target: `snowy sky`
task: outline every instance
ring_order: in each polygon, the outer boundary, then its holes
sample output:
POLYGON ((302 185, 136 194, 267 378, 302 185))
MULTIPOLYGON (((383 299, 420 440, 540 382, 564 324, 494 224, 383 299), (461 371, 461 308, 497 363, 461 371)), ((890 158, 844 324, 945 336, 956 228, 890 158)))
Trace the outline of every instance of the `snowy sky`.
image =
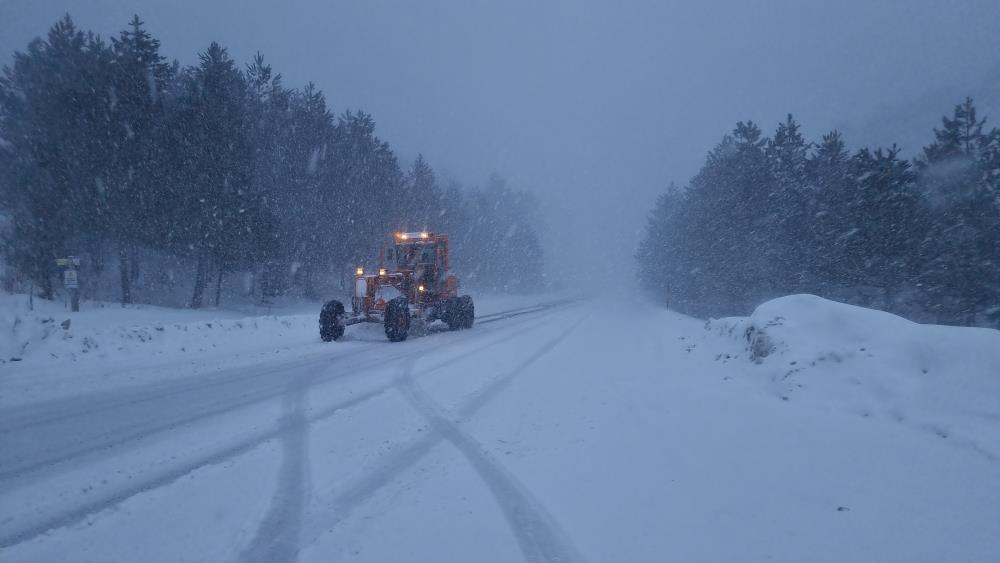
POLYGON ((646 215, 656 196, 672 180, 684 184, 700 165, 707 150, 740 119, 753 119, 769 130, 790 111, 812 138, 833 127, 844 129, 852 145, 900 141, 909 152, 927 140, 938 116, 967 94, 975 95, 994 124, 1000 122, 1000 1, 993 0, 686 1, 523 1, 433 0, 407 1, 257 0, 0 0, 0 56, 6 65, 11 55, 68 11, 80 26, 106 36, 117 32, 136 11, 163 42, 163 53, 188 65, 214 39, 226 46, 237 60, 246 61, 259 49, 293 87, 311 80, 324 90, 333 109, 361 108, 374 114, 381 132, 406 162, 422 151, 434 167, 469 184, 482 183, 494 169, 543 199, 551 225, 547 236, 552 268, 590 271, 597 280, 633 275, 632 256, 646 215))

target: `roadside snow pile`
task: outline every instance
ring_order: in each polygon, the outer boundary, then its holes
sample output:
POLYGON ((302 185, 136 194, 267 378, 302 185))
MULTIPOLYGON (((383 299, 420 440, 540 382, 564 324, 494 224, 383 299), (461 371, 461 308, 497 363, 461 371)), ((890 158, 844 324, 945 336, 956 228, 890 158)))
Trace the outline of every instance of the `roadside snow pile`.
MULTIPOLYGON (((143 305, 127 305, 87 301, 81 304, 81 312, 73 313, 62 303, 36 299, 30 308, 28 296, 0 293, 0 409, 10 406, 110 390, 231 369, 252 369, 259 364, 280 359, 293 363, 311 358, 358 353, 366 346, 386 341, 381 325, 354 326, 336 346, 320 341, 317 324, 319 303, 291 301, 264 307, 235 304, 241 309, 181 309, 143 305)), ((510 297, 477 295, 476 313, 484 315, 535 304, 546 298, 535 296, 510 297)))
MULTIPOLYGON (((269 308, 243 307, 239 310, 211 309, 192 310, 144 305, 123 306, 113 303, 83 302, 79 313, 71 313, 63 303, 36 299, 30 307, 27 295, 0 294, 0 364, 20 370, 72 362, 79 370, 82 364, 92 364, 95 368, 119 370, 145 364, 192 360, 192 356, 238 354, 320 343, 317 325, 318 303, 289 303, 271 314, 269 308)), ((540 300, 539 296, 485 296, 477 301, 477 313, 484 315, 535 304, 540 300)), ((364 333, 364 329, 357 329, 350 332, 364 333)))
POLYGON ((862 416, 883 416, 973 448, 992 459, 1000 458, 1000 330, 918 324, 888 313, 835 302, 811 295, 793 295, 762 303, 749 318, 728 318, 709 321, 707 329, 738 339, 751 360, 759 364, 758 370, 766 374, 776 393, 784 400, 812 400, 825 407, 845 407, 862 416))
POLYGON ((191 311, 139 305, 123 308, 117 305, 86 303, 80 313, 70 313, 59 303, 36 299, 32 310, 28 308, 26 296, 20 295, 0 295, 0 363, 18 362, 22 365, 59 362, 78 362, 93 359, 122 361, 131 357, 145 362, 151 356, 190 352, 204 352, 223 347, 253 348, 258 345, 280 345, 285 342, 307 341, 315 336, 315 315, 299 315, 247 317, 241 314, 227 311, 191 311))

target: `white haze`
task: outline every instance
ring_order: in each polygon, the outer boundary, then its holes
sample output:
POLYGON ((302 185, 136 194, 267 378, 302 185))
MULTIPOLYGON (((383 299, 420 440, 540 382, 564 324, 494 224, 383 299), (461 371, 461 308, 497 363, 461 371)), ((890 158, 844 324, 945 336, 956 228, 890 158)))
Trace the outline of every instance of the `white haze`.
POLYGON ((543 203, 549 226, 546 235, 549 270, 594 282, 633 278, 635 245, 654 198, 671 180, 683 185, 698 169, 706 152, 739 120, 754 119, 768 131, 790 111, 802 122, 805 133, 813 140, 830 128, 844 128, 851 145, 900 141, 909 155, 930 139, 938 118, 967 95, 974 95, 983 115, 1000 119, 1000 1, 937 2, 928 0, 811 2, 794 1, 730 2, 609 1, 501 2, 423 0, 419 2, 292 0, 269 2, 174 0, 0 0, 0 53, 4 62, 67 11, 81 27, 110 37, 136 12, 162 42, 165 55, 190 65, 213 39, 225 45, 237 60, 246 61, 259 49, 292 87, 315 81, 336 111, 358 107, 374 114, 380 133, 406 162, 421 151, 443 178, 453 177, 468 185, 482 184, 493 170, 506 175, 514 186, 536 193, 543 203))

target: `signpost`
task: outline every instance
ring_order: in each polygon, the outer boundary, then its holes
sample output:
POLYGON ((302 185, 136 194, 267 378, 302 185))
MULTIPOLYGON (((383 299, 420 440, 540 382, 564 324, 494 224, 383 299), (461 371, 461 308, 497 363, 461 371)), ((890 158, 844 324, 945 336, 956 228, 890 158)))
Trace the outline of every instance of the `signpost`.
POLYGON ((56 265, 63 268, 63 281, 64 287, 68 290, 70 295, 71 309, 74 312, 79 312, 79 288, 78 269, 82 261, 77 257, 69 256, 71 257, 55 259, 56 265))

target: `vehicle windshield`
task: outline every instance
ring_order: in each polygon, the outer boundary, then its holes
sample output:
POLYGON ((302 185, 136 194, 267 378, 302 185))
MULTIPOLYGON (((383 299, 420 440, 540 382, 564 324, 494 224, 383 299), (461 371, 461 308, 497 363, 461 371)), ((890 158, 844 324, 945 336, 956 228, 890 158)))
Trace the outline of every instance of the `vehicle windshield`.
POLYGON ((413 267, 419 265, 435 264, 436 260, 436 251, 437 245, 434 243, 413 243, 415 244, 397 245, 396 250, 396 262, 399 267, 413 267))

